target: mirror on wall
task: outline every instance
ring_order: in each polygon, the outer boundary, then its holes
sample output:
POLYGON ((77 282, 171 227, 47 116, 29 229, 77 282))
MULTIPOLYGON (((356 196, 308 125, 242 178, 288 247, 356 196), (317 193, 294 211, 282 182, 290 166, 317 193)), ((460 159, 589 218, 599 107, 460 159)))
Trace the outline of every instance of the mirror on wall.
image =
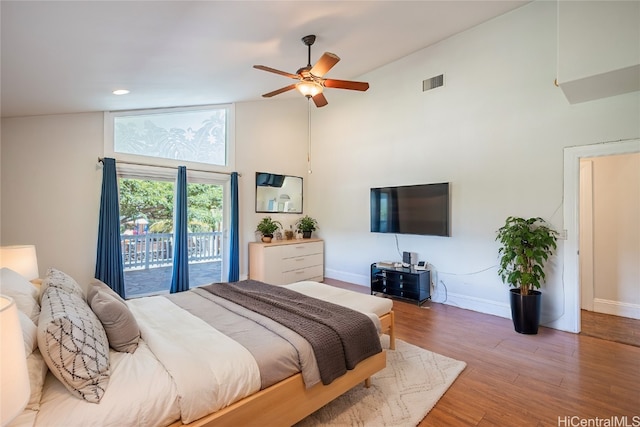
POLYGON ((263 172, 256 172, 256 203, 255 207, 256 213, 289 213, 302 214, 303 189, 303 178, 294 176, 274 174, 263 172))

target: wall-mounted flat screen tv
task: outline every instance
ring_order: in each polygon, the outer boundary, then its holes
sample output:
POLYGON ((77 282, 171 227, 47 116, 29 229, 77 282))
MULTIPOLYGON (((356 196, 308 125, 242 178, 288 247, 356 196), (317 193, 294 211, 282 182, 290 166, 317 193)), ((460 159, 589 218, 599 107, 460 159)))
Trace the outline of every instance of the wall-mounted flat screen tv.
POLYGON ((445 236, 450 236, 450 212, 449 183, 428 184, 375 188, 370 189, 370 210, 371 232, 407 234, 445 236))

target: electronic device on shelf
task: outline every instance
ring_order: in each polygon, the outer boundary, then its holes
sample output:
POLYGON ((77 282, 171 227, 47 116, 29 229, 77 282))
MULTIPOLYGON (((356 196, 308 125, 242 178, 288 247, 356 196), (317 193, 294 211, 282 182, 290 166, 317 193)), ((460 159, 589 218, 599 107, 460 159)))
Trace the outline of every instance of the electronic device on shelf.
POLYGON ((403 257, 402 266, 407 268, 418 263, 418 254, 414 252, 405 252, 407 251, 403 252, 403 257))
POLYGON ((427 270, 428 263, 425 261, 419 261, 414 267, 415 270, 427 270))

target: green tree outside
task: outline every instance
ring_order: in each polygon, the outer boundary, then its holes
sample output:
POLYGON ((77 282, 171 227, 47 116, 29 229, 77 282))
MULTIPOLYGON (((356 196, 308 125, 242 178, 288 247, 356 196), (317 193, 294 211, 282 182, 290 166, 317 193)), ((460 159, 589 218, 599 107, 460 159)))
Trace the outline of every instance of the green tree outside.
MULTIPOLYGON (((145 218, 148 222, 148 231, 154 233, 167 233, 173 231, 174 182, 131 179, 119 179, 120 221, 121 233, 134 228, 136 219, 145 218)), ((187 184, 188 212, 187 210, 189 232, 207 232, 220 230, 222 223, 222 187, 218 185, 202 184, 187 184)))

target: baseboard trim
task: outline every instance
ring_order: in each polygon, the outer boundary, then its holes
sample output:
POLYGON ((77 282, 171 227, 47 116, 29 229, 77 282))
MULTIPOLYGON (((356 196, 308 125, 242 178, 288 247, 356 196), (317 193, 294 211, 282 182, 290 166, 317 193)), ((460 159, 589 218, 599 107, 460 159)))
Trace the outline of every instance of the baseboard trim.
POLYGON ((597 298, 594 298, 593 303, 593 311, 606 314, 636 319, 640 319, 640 305, 638 304, 627 303, 616 301, 597 298))
POLYGON ((443 303, 461 308, 506 318, 511 318, 511 310, 509 304, 500 303, 495 301, 469 296, 453 293, 448 293, 447 298, 443 303))
POLYGON ((370 276, 352 273, 330 269, 325 269, 325 277, 332 279, 346 282, 363 286, 370 287, 370 276))

